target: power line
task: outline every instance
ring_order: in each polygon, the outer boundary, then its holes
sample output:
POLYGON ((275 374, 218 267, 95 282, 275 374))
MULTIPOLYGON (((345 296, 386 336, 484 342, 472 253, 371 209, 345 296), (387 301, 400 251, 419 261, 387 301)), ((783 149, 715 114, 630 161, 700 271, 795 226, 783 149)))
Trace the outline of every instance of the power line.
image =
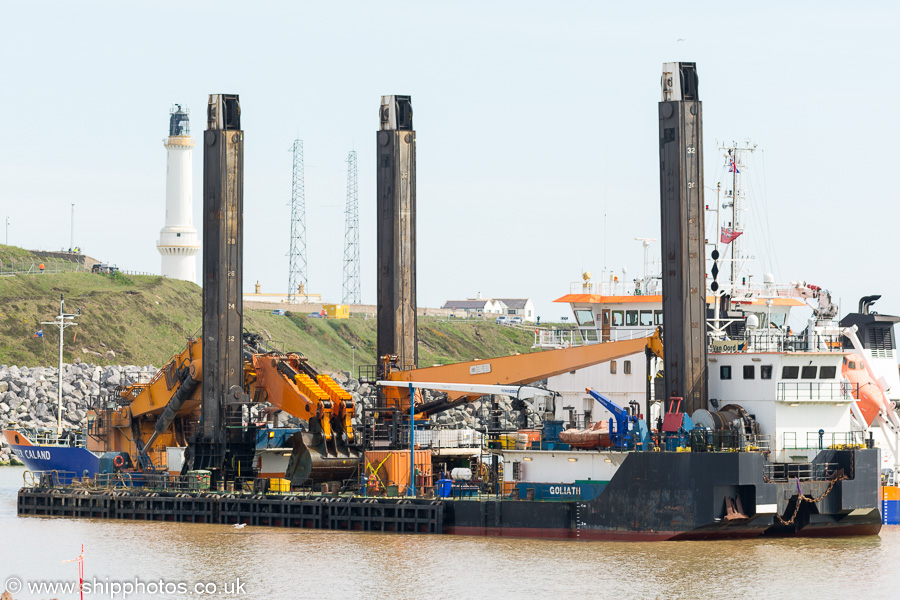
POLYGON ((347 183, 347 193, 345 213, 345 244, 343 274, 342 304, 357 304, 361 303, 360 278, 359 242, 358 193, 357 174, 357 151, 349 151, 347 161, 348 168, 347 183))
POLYGON ((290 257, 288 294, 288 302, 294 304, 301 298, 305 301, 307 297, 307 271, 305 205, 303 142, 297 138, 293 144, 293 165, 291 211, 290 257))

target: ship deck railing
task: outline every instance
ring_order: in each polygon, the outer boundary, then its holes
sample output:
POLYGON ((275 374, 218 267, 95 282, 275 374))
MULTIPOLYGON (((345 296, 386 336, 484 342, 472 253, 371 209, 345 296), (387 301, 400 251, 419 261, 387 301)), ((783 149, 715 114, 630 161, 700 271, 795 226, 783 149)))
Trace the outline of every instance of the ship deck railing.
POLYGON ((19 431, 31 441, 35 446, 72 447, 85 447, 85 433, 83 430, 79 431, 71 430, 65 432, 61 435, 57 433, 56 429, 43 430, 31 429, 20 429, 19 431))
POLYGON ((837 432, 808 432, 799 436, 797 432, 783 432, 781 449, 786 450, 812 450, 858 448, 868 447, 866 432, 861 431, 837 432))
POLYGON ((813 352, 818 353, 843 352, 843 336, 837 333, 833 334, 815 334, 810 338, 805 330, 798 334, 793 334, 781 329, 771 328, 767 330, 746 331, 744 335, 723 337, 716 337, 711 334, 709 338, 709 353, 750 353, 773 352, 813 352))
POLYGON ((853 384, 843 381, 831 381, 809 380, 807 381, 782 381, 778 382, 776 393, 776 401, 785 403, 798 402, 849 402, 853 400, 854 394, 859 392, 859 384, 853 384))
POLYGON ((578 329, 535 329, 533 348, 564 348, 618 341, 622 341, 646 338, 652 336, 657 330, 657 326, 611 327, 605 330, 591 326, 578 329))
POLYGON ((819 462, 815 463, 773 463, 764 464, 764 475, 766 480, 783 482, 796 480, 801 481, 828 481, 838 476, 842 466, 838 463, 819 462))

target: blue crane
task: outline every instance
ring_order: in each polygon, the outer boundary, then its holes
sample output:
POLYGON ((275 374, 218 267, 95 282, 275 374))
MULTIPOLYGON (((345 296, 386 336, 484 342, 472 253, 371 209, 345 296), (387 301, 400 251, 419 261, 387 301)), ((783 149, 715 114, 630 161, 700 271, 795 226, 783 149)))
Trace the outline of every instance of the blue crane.
POLYGON ((607 410, 614 415, 609 420, 609 433, 612 446, 616 448, 646 450, 650 449, 650 440, 649 429, 643 420, 631 415, 624 409, 593 389, 586 388, 587 392, 607 410))

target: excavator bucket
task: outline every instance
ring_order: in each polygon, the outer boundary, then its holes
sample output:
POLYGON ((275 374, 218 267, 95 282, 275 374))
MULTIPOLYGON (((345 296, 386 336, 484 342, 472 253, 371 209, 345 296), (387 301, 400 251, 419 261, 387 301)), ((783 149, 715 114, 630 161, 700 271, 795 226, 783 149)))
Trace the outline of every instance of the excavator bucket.
POLYGON ((286 441, 293 448, 285 476, 290 480, 292 487, 300 487, 332 482, 341 482, 352 477, 358 468, 362 457, 357 449, 349 447, 336 437, 328 442, 322 433, 297 432, 286 441))

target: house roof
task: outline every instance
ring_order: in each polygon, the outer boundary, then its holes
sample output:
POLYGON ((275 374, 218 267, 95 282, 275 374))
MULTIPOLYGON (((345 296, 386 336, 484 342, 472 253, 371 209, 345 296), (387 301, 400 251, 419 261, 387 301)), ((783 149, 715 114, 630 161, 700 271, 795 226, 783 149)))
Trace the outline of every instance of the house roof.
POLYGON ((444 309, 483 309, 488 301, 489 300, 449 300, 441 307, 444 309))
POLYGON ((522 299, 504 298, 496 299, 504 303, 508 308, 513 309, 524 309, 526 306, 529 299, 526 298, 522 299))

